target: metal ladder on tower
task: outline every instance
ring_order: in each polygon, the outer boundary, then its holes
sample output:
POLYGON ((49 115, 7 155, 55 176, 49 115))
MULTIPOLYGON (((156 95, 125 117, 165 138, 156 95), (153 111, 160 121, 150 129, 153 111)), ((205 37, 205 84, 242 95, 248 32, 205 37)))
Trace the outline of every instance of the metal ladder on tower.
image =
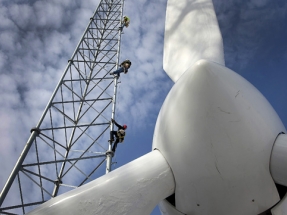
POLYGON ((110 118, 114 119, 115 111, 118 77, 114 77, 108 74, 117 69, 119 62, 120 44, 122 31, 121 24, 123 13, 124 0, 101 0, 76 48, 41 117, 36 127, 31 129, 31 134, 0 195, 0 214, 25 214, 37 206, 54 197, 84 184, 111 170, 112 157, 111 146, 107 141, 109 137, 109 131, 113 129, 113 123, 110 123, 110 118), (102 164, 106 162, 106 167, 102 164))

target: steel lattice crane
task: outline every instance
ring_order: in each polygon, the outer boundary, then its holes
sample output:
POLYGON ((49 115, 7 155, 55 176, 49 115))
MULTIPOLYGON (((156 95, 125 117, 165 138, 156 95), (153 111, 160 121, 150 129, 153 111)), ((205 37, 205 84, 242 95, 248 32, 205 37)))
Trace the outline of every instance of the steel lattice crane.
POLYGON ((109 75, 113 71, 117 69, 119 64, 120 43, 121 39, 124 0, 101 0, 72 56, 45 109, 36 127, 31 129, 31 134, 16 164, 1 193, 0 200, 0 214, 25 214, 36 206, 60 194, 80 186, 111 170, 112 157, 111 144, 108 143, 109 131, 113 129, 113 124, 109 121, 114 118, 117 91, 118 77, 109 75), (106 168, 103 166, 106 160, 106 168))

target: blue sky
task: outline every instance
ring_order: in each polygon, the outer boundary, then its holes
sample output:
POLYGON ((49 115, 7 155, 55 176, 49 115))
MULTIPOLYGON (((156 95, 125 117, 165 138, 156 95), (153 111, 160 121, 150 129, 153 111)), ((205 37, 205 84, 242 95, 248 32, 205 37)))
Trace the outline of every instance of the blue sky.
MULTIPOLYGON (((91 16, 98 4, 99 0, 48 0, 29 1, 23 0, 0 0, 0 131, 0 168, 1 172, 0 181, 0 188, 2 188, 29 136, 31 128, 36 125, 51 95, 91 16)), ((154 127, 158 113, 163 102, 173 83, 162 69, 162 59, 166 0, 153 1, 147 0, 126 0, 124 12, 131 18, 130 28, 126 28, 122 37, 121 52, 121 59, 129 58, 133 63, 129 73, 121 76, 121 83, 119 89, 116 118, 118 122, 127 124, 128 128, 125 143, 118 146, 114 168, 119 167, 145 154, 151 150, 154 127)), ((241 75, 253 84, 264 95, 274 108, 286 127, 287 125, 287 86, 286 82, 287 54, 287 2, 283 0, 231 0, 227 2, 222 0, 213 0, 223 38, 226 66, 241 75)), ((156 208, 152 215, 158 215, 160 211, 156 208)))

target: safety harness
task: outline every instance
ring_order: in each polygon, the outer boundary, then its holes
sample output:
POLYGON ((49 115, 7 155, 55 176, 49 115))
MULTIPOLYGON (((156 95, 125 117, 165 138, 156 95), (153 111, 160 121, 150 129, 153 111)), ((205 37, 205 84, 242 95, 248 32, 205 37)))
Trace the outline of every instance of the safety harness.
POLYGON ((119 142, 123 142, 125 134, 125 130, 121 129, 120 128, 117 132, 117 137, 119 138, 119 142))

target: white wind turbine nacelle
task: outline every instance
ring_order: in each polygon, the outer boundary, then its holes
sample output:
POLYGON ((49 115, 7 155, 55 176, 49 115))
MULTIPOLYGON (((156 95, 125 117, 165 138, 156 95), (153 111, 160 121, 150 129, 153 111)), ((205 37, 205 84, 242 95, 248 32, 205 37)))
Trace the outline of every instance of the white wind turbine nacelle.
MULTIPOLYGON (((244 79, 224 66, 223 48, 221 36, 211 0, 169 0, 167 6, 164 52, 164 69, 175 83, 162 106, 157 122, 154 134, 153 147, 161 151, 169 164, 175 177, 176 187, 172 202, 165 200, 160 203, 162 213, 171 215, 184 214, 218 214, 222 215, 237 214, 259 214, 270 208, 280 200, 274 181, 287 187, 287 138, 283 135, 278 136, 285 128, 275 111, 261 93, 244 79)), ((271 211, 275 215, 287 215, 287 196, 271 211)))
MULTIPOLYGON (((270 163, 270 170, 272 175, 275 182, 286 187, 287 187, 287 135, 285 134, 280 134, 277 138, 274 144, 271 156, 270 163)), ((287 195, 286 193, 284 197, 271 211, 273 215, 286 215, 287 213, 287 195)))
MULTIPOLYGON (((252 214, 256 215, 267 210, 277 203, 280 199, 269 169, 270 157, 274 141, 279 133, 285 129, 278 116, 268 102, 257 89, 239 75, 223 66, 204 60, 200 60, 179 78, 168 95, 160 111, 154 134, 153 147, 161 152, 169 164, 174 175, 176 184, 175 195, 175 209, 185 214, 192 215, 214 214, 227 215, 252 214)), ((166 200, 162 205, 165 211, 164 204, 169 204, 166 200)))

